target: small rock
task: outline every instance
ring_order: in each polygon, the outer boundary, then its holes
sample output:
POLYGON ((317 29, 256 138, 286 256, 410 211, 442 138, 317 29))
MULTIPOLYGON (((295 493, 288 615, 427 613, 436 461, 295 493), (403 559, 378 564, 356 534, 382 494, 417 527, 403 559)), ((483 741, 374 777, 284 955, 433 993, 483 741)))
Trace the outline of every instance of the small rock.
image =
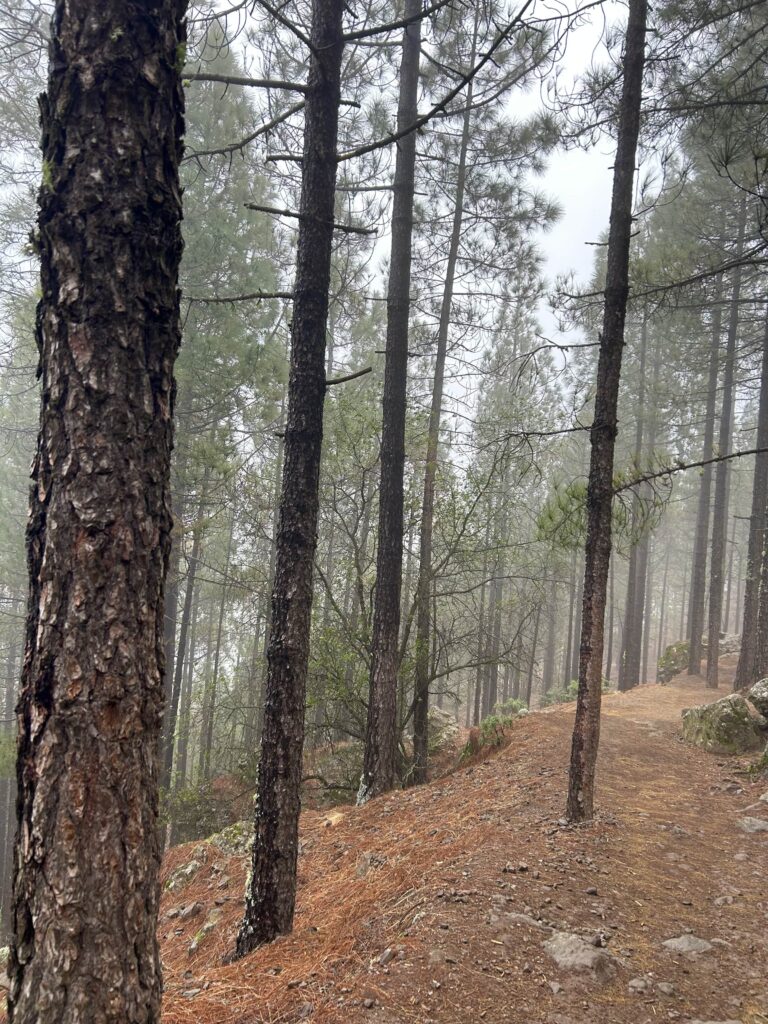
POLYGON ((202 992, 202 988, 195 988, 193 989, 182 990, 181 994, 183 998, 191 999, 195 997, 202 992))
POLYGON ((367 1009, 372 1009, 375 1005, 375 1001, 371 998, 367 998, 363 1000, 363 1007, 367 1009))
POLYGON ((598 949, 578 935, 565 932, 557 932, 542 944, 544 949, 555 961, 561 969, 575 971, 591 971, 602 980, 608 980, 615 972, 615 965, 612 957, 602 949, 598 949))
POLYGON ((202 912, 203 908, 202 904, 198 902, 195 902, 181 909, 178 915, 180 920, 188 920, 197 916, 202 912))
POLYGON ((647 991, 649 987, 647 980, 640 977, 629 980, 628 987, 630 993, 637 994, 642 993, 647 991))
POLYGON ((768 832, 768 821, 758 818, 748 816, 740 819, 738 823, 740 829, 745 832, 751 834, 763 832, 768 832))
POLYGON ((379 956, 378 961, 381 966, 385 966, 389 964, 395 957, 395 951, 391 947, 387 947, 379 956))
POLYGON ((660 982, 656 984, 656 988, 658 992, 665 996, 670 997, 674 996, 676 991, 674 987, 671 983, 667 982, 660 982))
POLYGON ((709 951, 713 948, 711 943, 692 934, 683 934, 683 935, 663 941, 663 946, 673 952, 685 954, 695 954, 709 951))
POLYGON ((598 895, 598 891, 596 887, 594 886, 589 886, 585 891, 587 895, 594 895, 594 896, 598 895))
POLYGON ((718 897, 714 899, 714 906, 721 907, 727 905, 732 905, 734 902, 734 897, 730 895, 723 895, 725 896, 718 897))
POLYGON ((552 992, 552 993, 556 995, 562 991, 562 986, 556 981, 549 981, 548 985, 552 992))

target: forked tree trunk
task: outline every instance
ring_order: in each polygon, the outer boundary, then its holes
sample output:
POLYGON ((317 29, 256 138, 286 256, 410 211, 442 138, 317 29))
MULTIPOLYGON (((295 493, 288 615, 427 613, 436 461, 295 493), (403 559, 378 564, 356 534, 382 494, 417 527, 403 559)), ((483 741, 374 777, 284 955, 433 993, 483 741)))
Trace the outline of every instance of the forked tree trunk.
MULTIPOLYGON (((381 450, 381 471, 376 584, 372 636, 372 655, 363 770, 358 797, 358 803, 392 788, 396 779, 398 647, 402 574, 406 398, 414 193, 416 133, 411 132, 398 140, 393 190, 392 237, 387 303, 387 326, 381 450)), ((404 30, 401 61, 397 128, 402 131, 417 119, 422 0, 406 0, 404 16, 413 19, 404 30)))
MULTIPOLYGON (((708 688, 717 688, 719 672, 719 653, 723 600, 723 582, 728 512, 728 483, 730 475, 730 463, 725 459, 716 465, 712 525, 711 564, 709 595, 707 665, 706 683, 708 688)), ((735 370, 742 271, 741 264, 734 268, 723 382, 723 398, 720 418, 718 452, 721 457, 726 457, 731 453, 735 396, 735 370)), ((746 221, 746 196, 740 201, 736 255, 739 259, 743 250, 746 221)))
POLYGON ((314 0, 312 8, 311 51, 306 99, 301 198, 293 316, 284 466, 276 548, 276 560, 268 652, 268 664, 252 859, 243 920, 237 938, 235 955, 239 957, 292 928, 295 903, 306 686, 318 510, 324 398, 326 389, 325 362, 335 192, 344 0, 314 0))
POLYGON ((27 535, 30 587, 18 725, 18 833, 8 1013, 13 1024, 149 1024, 160 1019, 161 975, 156 932, 159 897, 158 747, 163 705, 164 582, 170 550, 170 463, 174 390, 173 367, 179 345, 178 267, 181 253, 179 167, 183 129, 183 98, 180 80, 184 3, 172 0, 136 4, 113 0, 56 0, 47 94, 41 99, 43 167, 39 220, 41 289, 36 328, 43 390, 27 535))
POLYGON ((604 313, 598 365, 594 418, 590 434, 591 450, 587 502, 587 527, 578 695, 572 746, 566 816, 572 821, 590 820, 593 815, 595 769, 599 742, 604 618, 611 545, 614 452, 617 429, 617 407, 629 286, 629 256, 632 228, 632 204, 635 163, 641 108, 647 8, 647 0, 630 0, 625 47, 624 68, 608 242, 604 313))

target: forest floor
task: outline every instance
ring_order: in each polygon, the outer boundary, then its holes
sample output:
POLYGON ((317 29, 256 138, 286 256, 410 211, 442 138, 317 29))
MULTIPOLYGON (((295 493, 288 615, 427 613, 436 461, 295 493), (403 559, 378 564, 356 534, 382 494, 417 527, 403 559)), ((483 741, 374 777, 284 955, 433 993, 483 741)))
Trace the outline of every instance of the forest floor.
MULTIPOLYGON (((768 833, 746 834, 738 823, 746 815, 768 820, 768 802, 758 800, 768 786, 748 777, 746 760, 718 758, 679 741, 680 709, 712 699, 698 678, 678 677, 668 686, 649 685, 605 698, 598 784, 599 818, 589 827, 566 827, 562 818, 574 705, 558 706, 517 721, 510 745, 490 759, 452 772, 428 786, 383 797, 365 807, 304 814, 295 932, 235 964, 221 965, 238 927, 247 862, 200 843, 173 850, 165 862, 165 876, 194 857, 201 866, 185 886, 165 892, 160 930, 166 981, 163 1024, 255 1024, 262 1021, 467 1023, 638 1024, 668 1020, 768 1023, 768 833), (565 946, 597 963, 582 970, 560 967, 542 945, 562 931, 586 940, 565 939, 565 946), (663 941, 686 935, 707 941, 705 952, 681 953, 664 948, 663 941), (204 921, 217 923, 204 935, 204 921)), ((733 664, 724 661, 720 694, 729 690, 733 664)))

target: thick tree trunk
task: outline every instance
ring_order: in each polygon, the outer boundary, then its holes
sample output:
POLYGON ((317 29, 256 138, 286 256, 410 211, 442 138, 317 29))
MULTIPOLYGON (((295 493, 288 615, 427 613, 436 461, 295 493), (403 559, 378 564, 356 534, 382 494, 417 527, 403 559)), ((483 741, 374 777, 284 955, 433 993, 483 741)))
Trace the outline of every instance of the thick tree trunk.
POLYGON ((294 917, 306 687, 318 510, 324 398, 326 389, 325 360, 337 157, 336 153, 341 64, 343 48, 342 19, 345 0, 314 0, 312 9, 311 52, 306 99, 301 201, 293 316, 284 466, 277 538, 261 760, 259 770, 253 853, 244 916, 237 938, 235 956, 241 956, 291 929, 294 917))
POLYGON ((615 163, 608 246, 604 313, 598 366, 594 418, 590 434, 591 451, 587 501, 587 527, 578 695, 570 765, 567 816, 572 821, 590 820, 593 816, 594 780, 600 729, 604 618, 611 543, 614 450, 617 427, 617 407, 629 286, 629 256, 632 228, 632 197, 642 95, 647 5, 646 0, 630 0, 626 40, 618 141, 615 163))
MULTIPOLYGON (((446 360, 455 280, 462 230, 474 82, 468 83, 459 154, 453 219, 441 305, 427 442, 420 535, 419 572, 417 591, 414 720, 414 782, 426 782, 428 754, 427 719, 430 681, 426 657, 430 634, 429 592, 433 582, 432 555, 435 491, 446 360)), ((474 67, 481 6, 476 8, 469 66, 474 67)))
MULTIPOLYGON (((396 779, 398 646, 402 571, 406 398, 411 272, 411 252, 416 146, 416 134, 411 132, 398 141, 393 189, 392 239, 387 304, 387 327, 381 451, 381 471, 376 584, 372 636, 372 654, 363 771, 357 803, 392 789, 396 779)), ((403 36, 397 126, 400 131, 413 124, 417 116, 422 0, 406 0, 404 16, 416 19, 405 27, 403 36)))
MULTIPOLYGON (((687 633, 689 644, 688 674, 693 675, 701 674, 702 642, 706 596, 706 584, 711 495, 713 467, 709 464, 703 467, 698 497, 692 564, 687 633)), ((720 352, 722 276, 716 278, 709 359, 704 438, 701 457, 703 461, 711 460, 713 454, 720 352)))
POLYGON ((179 345, 178 267, 181 253, 179 167, 183 129, 183 98, 180 79, 184 3, 170 0, 139 4, 106 0, 56 0, 47 95, 41 101, 44 161, 39 220, 42 288, 36 323, 43 397, 27 534, 30 585, 21 694, 18 706, 18 832, 8 1014, 13 1024, 145 1024, 159 1020, 161 980, 156 931, 159 896, 158 749, 163 703, 163 588, 170 547, 170 465, 175 359, 179 345))
MULTIPOLYGON (((766 505, 768 501, 768 450, 755 455, 751 512, 748 540, 746 577, 744 597, 740 654, 733 689, 745 687, 757 681, 758 653, 757 632, 760 571, 765 543, 766 525, 766 505)), ((756 445, 757 449, 768 449, 768 316, 766 321, 761 364, 761 376, 756 445)))
MULTIPOLYGON (((709 598, 707 664, 706 686, 713 689, 718 687, 719 663, 719 647, 723 601, 723 581, 728 512, 728 484, 730 473, 730 463, 726 460, 716 465, 712 525, 711 564, 709 598)), ((741 264, 734 268, 723 382, 723 396, 719 429, 718 452, 723 457, 731 454, 735 392, 735 370, 742 272, 741 264)), ((736 256, 740 257, 743 250, 746 221, 746 196, 740 202, 736 256)))

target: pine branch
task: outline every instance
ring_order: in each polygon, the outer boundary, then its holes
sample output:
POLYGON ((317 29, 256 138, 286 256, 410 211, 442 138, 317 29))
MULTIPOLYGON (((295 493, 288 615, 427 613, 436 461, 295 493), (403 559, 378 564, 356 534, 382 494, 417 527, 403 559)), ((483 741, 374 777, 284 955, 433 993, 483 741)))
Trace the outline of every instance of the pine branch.
MULTIPOLYGON (((302 215, 300 213, 281 208, 252 203, 245 203, 245 207, 251 210, 294 219, 301 219, 302 215)), ((359 227, 358 226, 334 223, 333 229, 348 233, 370 236, 377 233, 375 229, 359 227)))

